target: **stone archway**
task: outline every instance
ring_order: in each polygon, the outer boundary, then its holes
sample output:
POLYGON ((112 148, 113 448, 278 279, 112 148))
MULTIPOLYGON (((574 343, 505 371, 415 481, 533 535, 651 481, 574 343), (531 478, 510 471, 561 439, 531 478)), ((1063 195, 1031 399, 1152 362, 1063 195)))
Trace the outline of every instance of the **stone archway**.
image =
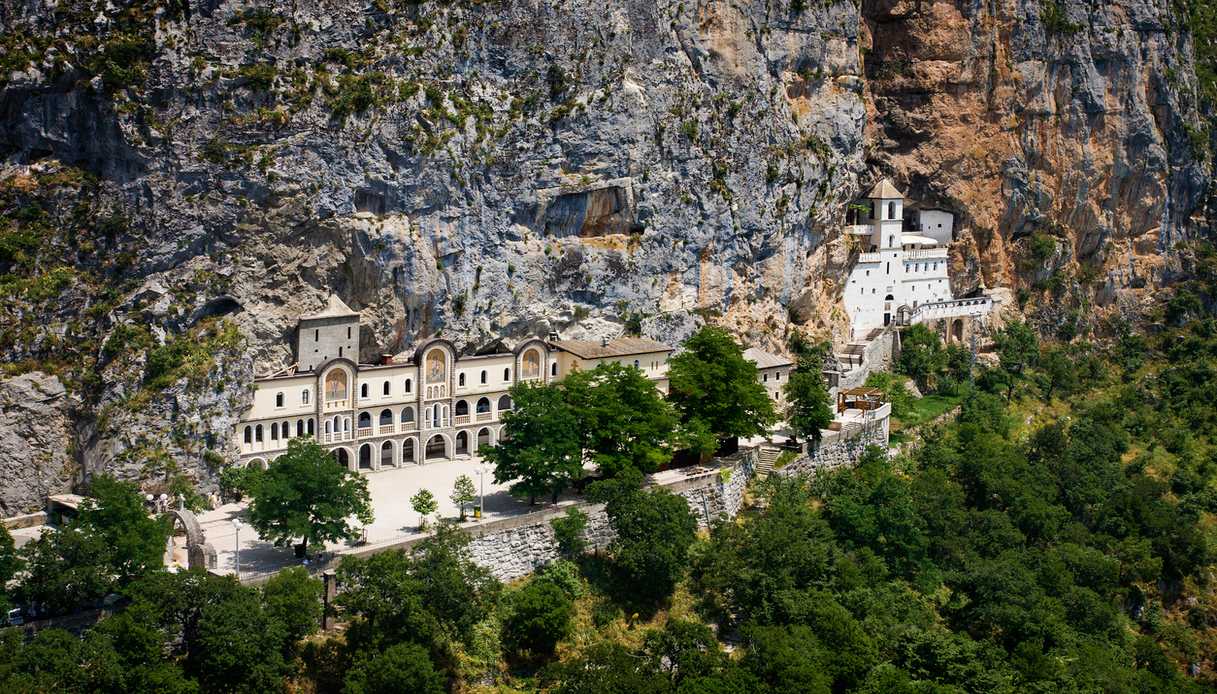
POLYGON ((425 461, 446 459, 450 457, 448 453, 448 446, 446 438, 442 435, 436 434, 426 442, 424 459, 425 461))
POLYGON ((174 556, 179 529, 183 539, 186 556, 187 568, 206 570, 216 568, 216 551, 205 539, 205 535, 196 517, 191 511, 184 509, 169 510, 165 515, 170 519, 173 530, 168 542, 166 564, 175 562, 174 556))
POLYGON ((491 430, 487 427, 484 427, 478 431, 476 441, 476 452, 480 453, 483 448, 488 446, 493 445, 492 434, 491 430))
POLYGON ((964 322, 963 318, 957 318, 952 321, 950 331, 950 341, 954 343, 962 343, 964 334, 964 322))

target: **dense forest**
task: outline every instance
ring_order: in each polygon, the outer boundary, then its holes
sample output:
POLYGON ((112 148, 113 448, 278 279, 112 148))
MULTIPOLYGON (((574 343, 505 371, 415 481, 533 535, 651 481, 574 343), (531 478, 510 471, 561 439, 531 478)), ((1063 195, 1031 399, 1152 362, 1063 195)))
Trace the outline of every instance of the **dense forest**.
POLYGON ((996 335, 993 359, 972 361, 923 331, 909 331, 896 376, 879 379, 893 389, 897 418, 915 419, 922 403, 934 398, 959 405, 943 422, 903 429, 898 456, 873 448, 858 466, 805 479, 770 478, 753 484, 747 511, 700 534, 682 499, 644 486, 629 468, 585 491, 605 504, 618 538, 601 552, 584 547, 578 511, 554 521, 564 557, 517 584, 502 585, 467 558, 465 535, 444 526, 413 550, 342 561, 338 631, 320 634, 320 584, 302 569, 286 570, 262 587, 241 586, 230 578, 162 571, 158 557, 167 528, 143 515, 135 488, 102 478, 94 487, 96 498, 70 525, 16 552, 7 533, 0 533, 0 576, 8 586, 4 600, 54 605, 61 613, 116 593, 109 614, 79 636, 53 628, 28 637, 13 628, 0 635, 0 682, 7 692, 233 691, 358 692, 530 691, 575 692, 1161 692, 1206 690, 1216 684, 1217 602, 1213 582, 1217 410, 1212 393, 1217 381, 1217 254, 1203 244, 1188 251, 1190 279, 1178 283, 1149 327, 1111 324, 1108 337, 1062 341, 1016 322, 996 335), (917 383, 920 398, 894 386, 906 377, 917 383))

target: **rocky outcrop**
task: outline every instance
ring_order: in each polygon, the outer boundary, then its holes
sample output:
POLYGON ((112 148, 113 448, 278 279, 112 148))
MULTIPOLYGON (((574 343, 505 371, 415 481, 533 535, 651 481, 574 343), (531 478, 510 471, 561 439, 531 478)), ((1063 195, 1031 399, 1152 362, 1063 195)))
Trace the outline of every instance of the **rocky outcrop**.
POLYGON ((5 34, 29 40, 0 43, 0 151, 8 163, 1 175, 0 353, 21 371, 52 362, 76 400, 71 415, 76 465, 166 483, 162 468, 210 489, 225 428, 246 404, 241 378, 288 362, 293 321, 334 290, 365 316, 365 357, 400 350, 437 333, 461 343, 558 331, 572 337, 616 333, 632 318, 651 336, 677 341, 705 320, 727 324, 758 346, 779 350, 790 330, 847 336, 839 298, 850 255, 839 234, 844 207, 880 167, 922 199, 947 204, 962 216, 963 236, 955 252, 961 292, 978 284, 1022 286, 1049 261, 1072 274, 1054 286, 1117 305, 1128 290, 1164 280, 1171 241, 1186 233, 1209 174, 1183 143, 1195 118, 1189 41, 1167 0, 1063 1, 1065 38, 1042 20, 1045 0, 820 2, 625 0, 506 0, 502 2, 230 3, 135 0, 119 5, 30 1, 3 14, 5 34), (223 362, 204 374, 149 369, 151 352, 186 353, 176 341, 223 322, 238 326, 248 353, 219 347, 223 362), (1036 268, 1025 267, 1029 237, 1036 238, 1036 268))
POLYGON ((1093 328, 1098 318, 1116 311, 1136 311, 1169 276, 1172 245, 1206 227, 1193 216, 1203 208, 1211 182, 1208 139, 1194 137, 1207 127, 1199 110, 1189 34, 1179 4, 1163 0, 1120 0, 1098 4, 1076 0, 1001 0, 983 3, 936 0, 868 0, 862 4, 866 27, 870 162, 909 184, 911 196, 956 211, 955 291, 967 291, 981 284, 1021 289, 1024 310, 1060 327, 1072 321, 1093 328))
POLYGON ((35 371, 0 381, 0 481, 0 517, 12 516, 43 509, 46 495, 71 491, 76 469, 69 451, 72 443, 67 394, 62 383, 54 376, 35 371))

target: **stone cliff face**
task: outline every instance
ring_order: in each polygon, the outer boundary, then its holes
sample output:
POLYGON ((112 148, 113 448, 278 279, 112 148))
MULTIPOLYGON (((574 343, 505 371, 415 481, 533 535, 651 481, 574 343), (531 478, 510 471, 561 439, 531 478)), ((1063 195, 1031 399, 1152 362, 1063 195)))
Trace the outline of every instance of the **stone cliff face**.
MULTIPOLYGON (((115 8, 102 2, 29 2, 0 9, 7 39, 0 44, 0 151, 8 161, 0 186, 5 225, 0 237, 0 291, 7 293, 0 347, 12 375, 41 367, 68 386, 70 450, 79 471, 113 470, 172 488, 211 489, 251 372, 287 364, 295 315, 317 308, 332 289, 365 315, 365 356, 400 350, 435 333, 466 343, 506 335, 615 333, 631 318, 649 335, 674 341, 703 319, 726 324, 771 349, 793 328, 830 338, 844 333, 838 296, 848 257, 838 234, 844 208, 877 167, 963 215, 965 231, 957 260, 963 276, 1022 287, 1021 238, 1045 229, 1062 264, 1097 257, 1115 289, 1161 280, 1159 250, 1184 233, 1208 180, 1194 154, 1179 149, 1197 112, 1185 89, 1192 76, 1187 35, 1153 29, 1171 19, 1165 1, 1109 5, 1067 40, 1043 27, 1037 0, 883 3, 587 1, 238 3, 141 0, 115 8)), ((0 498, 0 515, 38 506, 37 492, 0 498)), ((37 469, 2 459, 5 476, 39 476, 37 469)))
POLYGON ((1172 246, 1203 228, 1193 216, 1203 208, 1210 185, 1210 144, 1197 104, 1198 92, 1187 20, 1175 11, 1183 5, 1162 0, 1120 0, 1101 4, 1071 0, 965 2, 868 0, 863 4, 869 115, 868 162, 909 183, 910 196, 956 211, 958 239, 954 255, 960 292, 980 284, 1018 288, 1022 310, 1068 334, 1097 326, 1097 317, 1115 313, 1137 316, 1154 289, 1170 277, 1172 246))

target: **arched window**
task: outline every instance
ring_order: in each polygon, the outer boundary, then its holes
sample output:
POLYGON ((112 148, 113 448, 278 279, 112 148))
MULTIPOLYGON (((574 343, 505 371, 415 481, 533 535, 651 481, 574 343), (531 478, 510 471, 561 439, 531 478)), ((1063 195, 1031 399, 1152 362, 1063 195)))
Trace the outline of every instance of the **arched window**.
POLYGON ((325 434, 331 434, 331 421, 327 419, 324 423, 323 429, 325 434))
POLYGON ((482 384, 486 384, 487 382, 487 371, 483 369, 480 373, 480 383, 482 384))
POLYGON ((446 356, 443 350, 438 348, 430 351, 426 356, 425 363, 426 383, 431 384, 443 383, 446 379, 446 356))
POLYGON ((558 365, 556 361, 551 364, 551 377, 556 377, 558 374, 558 365))
POLYGON ((369 397, 368 394, 368 385, 369 384, 365 383, 360 385, 360 397, 365 399, 369 397))
POLYGON ((404 385, 404 392, 408 394, 412 392, 412 379, 406 377, 404 385))
POLYGON ((410 407, 406 407, 401 410, 400 417, 400 422, 404 424, 409 423, 413 423, 414 419, 414 410, 410 407))
POLYGON ((284 421, 281 425, 281 430, 282 438, 286 439, 290 438, 291 427, 289 421, 284 421))
POLYGON ((307 388, 302 391, 302 404, 308 405, 310 401, 310 392, 307 388))
POLYGON ((463 400, 458 400, 455 405, 455 416, 464 416, 469 414, 469 407, 467 401, 463 400))
POLYGON ((888 219, 896 219, 896 202, 888 202, 888 219))
POLYGON ((270 440, 275 441, 273 440, 278 440, 278 427, 277 423, 272 423, 270 426, 270 440))
POLYGON ((521 365, 522 369, 521 378, 526 380, 536 378, 540 376, 540 365, 541 361, 539 351, 535 349, 529 349, 524 353, 521 365))
POLYGON ((461 387, 465 386, 466 381, 464 372, 458 375, 458 386, 462 386, 461 387))
POLYGON ((244 426, 244 443, 248 444, 252 443, 252 427, 248 426, 244 426))
POLYGON ((325 395, 327 401, 342 400, 348 398, 348 381, 346 372, 340 369, 336 369, 327 374, 325 385, 325 395))
POLYGON ((512 401, 509 395, 503 395, 498 402, 498 410, 501 411, 510 410, 512 407, 512 401))
POLYGON ((366 428, 371 426, 371 418, 369 413, 363 412, 358 417, 358 428, 366 428))
POLYGON ((636 359, 635 359, 633 363, 634 368, 636 368, 636 369, 640 368, 640 361, 636 359))
POLYGON ((255 428, 255 442, 263 442, 263 428, 261 424, 257 424, 255 428))
POLYGON ((276 407, 284 407, 284 395, 282 392, 278 392, 275 397, 276 407))
POLYGON ((490 402, 488 398, 482 397, 477 401, 476 406, 476 412, 480 414, 490 412, 490 402))
POLYGON ((315 432, 314 424, 314 420, 310 418, 307 421, 307 425, 306 429, 308 435, 312 436, 315 432))
POLYGON ((304 420, 297 420, 296 425, 296 437, 304 436, 305 432, 304 425, 304 420))
POLYGON ((380 413, 379 418, 378 425, 384 427, 393 424, 393 415, 391 411, 386 409, 380 413))
POLYGON ((386 380, 383 384, 382 395, 386 396, 390 395, 390 382, 386 380))

